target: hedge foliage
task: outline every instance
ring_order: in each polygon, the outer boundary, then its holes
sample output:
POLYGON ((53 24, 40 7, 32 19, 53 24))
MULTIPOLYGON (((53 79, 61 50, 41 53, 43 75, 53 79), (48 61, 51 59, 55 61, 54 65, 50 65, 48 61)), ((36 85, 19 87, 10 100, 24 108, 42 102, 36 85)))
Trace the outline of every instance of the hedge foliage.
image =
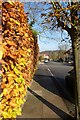
POLYGON ((15 2, 11 3, 7 2, 3 2, 2 5, 2 32, 3 38, 2 42, 3 50, 3 55, 2 59, 3 61, 2 66, 3 70, 1 86, 2 91, 0 95, 0 118, 16 118, 17 115, 21 115, 21 105, 24 104, 25 99, 23 98, 26 96, 27 88, 29 85, 35 72, 36 67, 38 59, 38 50, 39 52, 37 41, 37 36, 32 33, 32 30, 30 30, 27 20, 27 17, 25 13, 24 12, 23 4, 19 2, 15 2))

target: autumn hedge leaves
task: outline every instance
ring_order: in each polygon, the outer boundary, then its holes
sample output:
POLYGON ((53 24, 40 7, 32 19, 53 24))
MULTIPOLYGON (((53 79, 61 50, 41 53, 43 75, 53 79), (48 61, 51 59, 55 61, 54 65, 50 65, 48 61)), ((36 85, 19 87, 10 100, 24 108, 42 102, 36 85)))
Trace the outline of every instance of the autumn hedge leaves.
POLYGON ((27 21, 27 17, 25 13, 24 12, 23 5, 19 2, 13 2, 15 3, 9 2, 5 2, 3 3, 2 4, 2 37, 3 35, 2 44, 3 49, 2 54, 2 65, 3 71, 2 76, 2 80, 0 83, 1 87, 0 100, 0 119, 5 118, 16 118, 17 115, 21 115, 21 105, 24 104, 25 99, 24 98, 26 94, 27 90, 27 87, 29 87, 30 83, 35 72, 36 67, 38 59, 38 47, 36 34, 35 36, 30 29, 28 24, 27 21))

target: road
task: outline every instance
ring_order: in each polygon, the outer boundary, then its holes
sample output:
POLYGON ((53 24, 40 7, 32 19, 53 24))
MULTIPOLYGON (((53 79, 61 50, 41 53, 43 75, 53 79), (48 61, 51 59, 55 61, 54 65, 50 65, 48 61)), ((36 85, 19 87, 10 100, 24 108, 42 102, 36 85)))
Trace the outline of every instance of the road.
POLYGON ((31 86, 28 90, 27 99, 23 107, 22 111, 22 115, 17 118, 54 118, 54 120, 73 120, 73 115, 72 117, 71 111, 70 109, 74 110, 70 107, 68 106, 74 106, 73 100, 72 98, 66 89, 65 79, 64 81, 64 79, 68 72, 69 71, 72 69, 72 66, 69 66, 62 63, 52 62, 48 62, 50 63, 40 64, 39 64, 38 68, 35 75, 34 74, 34 79, 31 86))

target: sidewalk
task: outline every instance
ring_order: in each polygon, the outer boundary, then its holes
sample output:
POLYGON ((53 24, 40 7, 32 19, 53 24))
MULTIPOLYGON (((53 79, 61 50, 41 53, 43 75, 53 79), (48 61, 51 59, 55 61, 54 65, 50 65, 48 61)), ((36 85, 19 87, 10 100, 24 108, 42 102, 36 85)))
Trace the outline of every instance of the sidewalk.
MULTIPOLYGON (((33 82, 30 89, 28 91, 27 101, 25 103, 22 110, 22 115, 17 117, 20 118, 56 118, 53 120, 58 120, 59 117, 59 120, 72 120, 72 118, 69 114, 68 112, 69 112, 66 106, 61 97, 49 91, 41 86, 40 85, 37 81, 33 80, 33 82)), ((58 93, 58 92, 56 88, 55 87, 55 86, 52 81, 50 77, 49 79, 48 77, 49 81, 48 85, 52 86, 51 87, 52 90, 54 87, 55 93, 59 94, 58 93)))

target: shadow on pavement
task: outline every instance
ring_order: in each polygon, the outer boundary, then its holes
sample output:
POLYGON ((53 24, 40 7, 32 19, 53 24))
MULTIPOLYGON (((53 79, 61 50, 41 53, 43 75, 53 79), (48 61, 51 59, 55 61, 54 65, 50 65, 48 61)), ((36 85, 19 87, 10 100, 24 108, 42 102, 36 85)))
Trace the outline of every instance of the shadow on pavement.
MULTIPOLYGON (((64 89, 69 93, 73 100, 72 100, 74 104, 75 99, 74 90, 74 89, 73 85, 73 83, 69 83, 71 84, 71 87, 73 87, 73 88, 69 88, 68 87, 66 84, 67 83, 63 83, 64 79, 57 77, 57 78, 60 82, 62 85, 63 87, 64 85, 64 89)), ((63 92, 61 91, 60 90, 60 88, 57 89, 60 91, 60 92, 61 96, 63 94, 63 96, 64 96, 63 92)), ((56 85, 57 88, 59 85, 56 85)))
POLYGON ((47 106, 54 112, 61 118, 63 119, 61 120, 77 120, 75 119, 68 114, 63 111, 51 103, 46 100, 42 97, 34 92, 34 91, 29 88, 28 87, 28 91, 36 97, 47 106))
POLYGON ((39 83, 43 88, 47 89, 49 91, 71 102, 71 103, 74 103, 74 100, 72 99, 72 97, 69 96, 67 93, 67 92, 65 92, 66 90, 64 90, 65 88, 62 88, 63 87, 58 84, 58 82, 56 81, 54 77, 48 76, 47 75, 38 75, 38 74, 34 75, 34 79, 37 83, 39 83), (57 88, 58 92, 56 91, 55 87, 57 88), (52 82, 50 82, 50 78, 52 82), (54 86, 56 86, 54 87, 54 86))

